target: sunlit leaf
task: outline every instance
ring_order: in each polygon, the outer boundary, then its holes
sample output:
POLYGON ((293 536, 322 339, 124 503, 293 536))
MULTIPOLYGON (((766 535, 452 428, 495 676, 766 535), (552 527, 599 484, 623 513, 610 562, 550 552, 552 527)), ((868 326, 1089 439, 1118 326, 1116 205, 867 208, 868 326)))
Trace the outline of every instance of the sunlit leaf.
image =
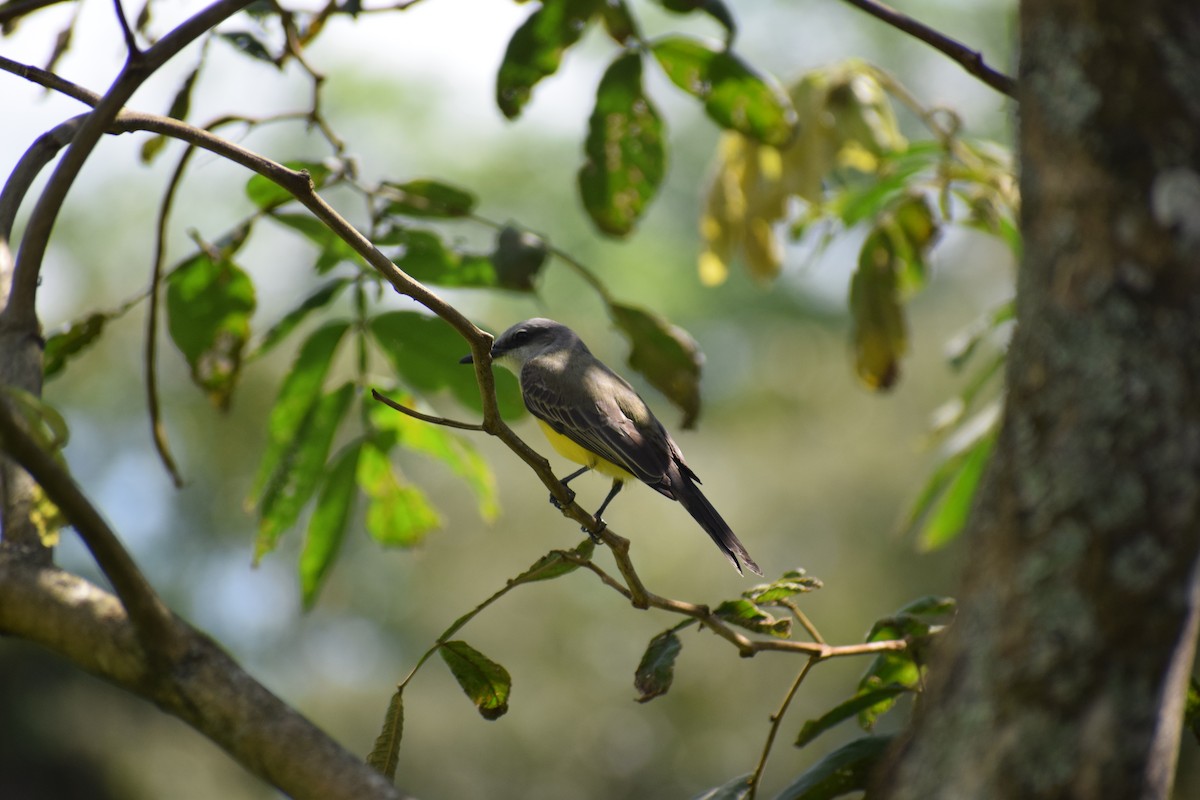
POLYGON ((308 525, 299 563, 299 572, 303 602, 306 608, 311 608, 338 553, 353 511, 357 488, 356 476, 358 460, 362 442, 357 440, 336 455, 327 471, 308 525))
MULTIPOLYGON (((463 339, 443 320, 414 312, 397 311, 380 315, 370 320, 369 329, 376 341, 392 363, 401 379, 412 389, 422 393, 448 390, 466 407, 482 412, 482 405, 473 370, 458 362, 468 350, 463 339)), ((516 378, 505 370, 496 369, 495 374, 496 389, 502 417, 514 419, 526 413, 516 378)))
POLYGON ((388 182, 384 184, 391 190, 386 208, 387 213, 414 217, 451 218, 467 216, 474 210, 478 200, 470 192, 443 182, 431 179, 419 179, 400 184, 388 182))
POLYGON ((295 524, 303 507, 311 497, 321 479, 334 436, 356 394, 354 384, 347 382, 338 389, 323 396, 313 404, 288 448, 287 453, 264 487, 259 509, 259 522, 255 550, 255 559, 274 549, 281 535, 295 524))
POLYGON ((780 579, 767 584, 760 585, 744 592, 742 596, 754 604, 765 605, 777 603, 800 594, 804 594, 822 588, 823 584, 818 578, 807 576, 804 569, 788 570, 780 579))
POLYGON ((694 796, 690 800, 744 800, 749 797, 750 786, 749 782, 751 775, 747 773, 733 779, 719 786, 702 792, 694 796))
MULTIPOLYGON (((269 210, 295 199, 290 192, 275 182, 261 175, 256 174, 249 178, 244 190, 247 197, 258 209, 269 210)), ((320 162, 306 161, 288 161, 283 164, 290 169, 307 171, 316 189, 320 188, 325 184, 331 173, 330 167, 320 162)))
POLYGON ((673 682, 675 662, 682 646, 674 627, 654 637, 650 642, 635 672, 635 687, 639 693, 637 701, 643 703, 666 693, 673 682))
POLYGON ((908 686, 885 686, 864 691, 835 707, 818 718, 804 722, 794 746, 801 747, 806 746, 820 735, 840 723, 857 715, 863 710, 876 705, 882 700, 891 700, 904 693, 911 691, 908 686))
POLYGON ((764 633, 780 638, 789 638, 791 630, 791 617, 777 619, 749 600, 743 599, 724 601, 713 610, 714 615, 729 622, 757 633, 764 633))
POLYGON ((340 277, 325 283, 289 312, 267 331, 255 350, 247 358, 253 359, 264 355, 285 339, 290 334, 314 311, 323 308, 333 301, 352 280, 340 277))
MULTIPOLYGON (((478 500, 479 512, 484 521, 492 522, 499 515, 499 508, 495 478, 486 460, 480 455, 471 442, 447 429, 412 418, 394 410, 381 403, 373 403, 369 413, 373 428, 395 435, 393 442, 406 449, 426 454, 442 462, 469 484, 478 500)), ((400 402, 411 405, 411 398, 401 398, 400 402)))
POLYGON ((783 146, 794 137, 797 116, 786 94, 774 81, 760 74, 733 53, 712 42, 684 36, 668 36, 655 41, 652 46, 653 53, 669 77, 676 85, 703 101, 706 114, 721 126, 736 131, 764 144, 783 146))
POLYGON ((427 534, 441 525, 441 519, 420 490, 414 486, 401 482, 385 451, 372 442, 366 442, 361 450, 358 463, 357 482, 368 500, 365 518, 365 526, 369 535, 384 546, 412 547, 421 543, 427 534))
POLYGON ((166 301, 170 336, 189 364, 193 381, 205 391, 215 406, 227 409, 242 363, 242 352, 250 335, 250 319, 256 306, 255 289, 250 276, 220 252, 215 260, 208 252, 201 252, 172 272, 167 280, 166 301))
POLYGON ((461 687, 485 719, 496 720, 508 711, 508 701, 511 690, 511 678, 505 669, 462 641, 445 642, 438 650, 461 687))
POLYGON ((980 439, 955 464, 956 468, 945 484, 936 501, 929 508, 917 536, 919 548, 928 551, 942 547, 954 539, 965 527, 977 487, 989 460, 995 443, 995 435, 989 435, 980 439))
POLYGON ((857 372, 866 385, 873 389, 889 389, 898 381, 901 359, 908 351, 907 326, 899 294, 897 269, 898 265, 890 238, 883 230, 876 230, 868 236, 860 251, 858 267, 852 278, 850 292, 850 307, 854 320, 854 338, 857 372))
POLYGON ((776 800, 826 800, 866 789, 872 771, 882 757, 892 740, 892 736, 871 736, 855 740, 839 748, 826 756, 804 773, 777 796, 776 800))
MULTIPOLYGON (((934 621, 952 612, 955 604, 951 598, 926 596, 908 604, 893 615, 876 621, 866 637, 866 642, 908 640, 907 650, 882 652, 875 657, 860 680, 858 688, 860 695, 888 686, 916 687, 920 680, 922 668, 917 656, 923 649, 925 643, 936 629, 934 621)), ((873 704, 858 710, 859 724, 865 729, 870 729, 878 718, 895 704, 896 697, 880 697, 873 704)))
POLYGON ((258 505, 264 490, 277 474, 286 470, 285 462, 290 459, 301 430, 320 397, 323 384, 338 346, 349 327, 348 323, 340 321, 329 323, 310 334, 302 345, 289 372, 285 377, 268 418, 267 427, 267 445, 259 467, 254 486, 247 501, 252 506, 258 505))
POLYGON ((491 256, 491 261, 495 269, 497 282, 501 288, 523 291, 533 291, 535 279, 546 262, 549 252, 549 248, 545 240, 533 233, 510 225, 504 226, 497 234, 495 248, 491 256))
POLYGON ((497 76, 496 100, 500 110, 508 119, 515 119, 529 100, 534 85, 544 78, 556 72, 566 49, 578 41, 602 5, 602 0, 546 0, 515 32, 509 43, 497 76))
POLYGON ((995 308, 949 339, 944 346, 944 356, 952 368, 961 369, 976 351, 987 336, 1001 326, 1015 319, 1015 301, 1010 299, 995 308))
MULTIPOLYGON (((565 556, 562 551, 555 550, 539 558, 536 562, 509 583, 515 584, 530 583, 553 579, 572 572, 579 568, 579 564, 565 556)), ((596 544, 591 539, 587 539, 571 551, 581 558, 590 559, 596 544)))
POLYGON ((395 780, 395 772, 398 765, 399 752, 402 739, 404 718, 402 690, 398 688, 393 694, 388 706, 381 729, 367 758, 366 763, 390 779, 395 780))
POLYGON ((608 309, 613 320, 629 339, 632 347, 628 361, 630 366, 641 374, 683 412, 682 429, 693 428, 700 412, 701 400, 699 386, 703 355, 694 339, 683 329, 670 323, 660 316, 641 308, 611 302, 608 309))
POLYGON ((107 314, 96 312, 71 323, 66 329, 53 334, 46 339, 43 355, 44 361, 44 377, 49 378, 61 372, 68 360, 96 342, 110 318, 107 314))
POLYGON ((585 145, 586 160, 577 176, 584 207, 601 231, 617 236, 624 236, 631 232, 662 182, 666 164, 663 123, 655 107, 642 88, 642 63, 640 53, 633 52, 619 56, 606 71, 600 83, 585 145))

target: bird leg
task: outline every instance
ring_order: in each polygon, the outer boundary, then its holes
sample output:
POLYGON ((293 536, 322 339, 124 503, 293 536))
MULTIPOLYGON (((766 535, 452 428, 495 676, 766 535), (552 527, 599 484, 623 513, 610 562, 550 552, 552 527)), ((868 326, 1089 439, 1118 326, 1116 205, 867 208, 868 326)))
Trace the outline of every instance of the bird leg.
MULTIPOLYGON (((564 478, 560 479, 560 482, 566 490, 569 497, 568 502, 573 501, 576 493, 568 488, 568 483, 577 477, 590 470, 593 467, 585 466, 584 467, 569 475, 564 478)), ((550 502, 555 508, 562 509, 563 507, 552 493, 550 496, 550 502)))
POLYGON ((590 536, 593 541, 599 542, 599 534, 603 532, 607 525, 601 517, 603 512, 623 487, 624 483, 621 479, 615 479, 611 490, 594 515, 595 530, 589 530, 586 526, 581 529, 590 536))

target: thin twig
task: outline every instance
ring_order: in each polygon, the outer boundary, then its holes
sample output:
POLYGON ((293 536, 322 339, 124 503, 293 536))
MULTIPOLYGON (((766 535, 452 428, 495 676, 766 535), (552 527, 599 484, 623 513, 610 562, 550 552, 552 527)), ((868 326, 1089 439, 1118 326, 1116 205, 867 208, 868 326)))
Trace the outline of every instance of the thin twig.
POLYGON ((754 800, 774 741, 783 718, 800 686, 810 671, 822 658, 813 655, 804 665, 789 688, 779 708, 770 718, 770 725, 765 743, 759 760, 748 782, 749 790, 746 800, 754 800))
POLYGON ((128 62, 94 110, 81 125, 45 186, 30 216, 16 260, 11 298, 5 313, 14 327, 36 330, 37 320, 35 299, 41 268, 53 227, 67 195, 84 163, 125 103, 156 69, 195 39, 248 4, 252 0, 219 0, 191 17, 142 54, 140 58, 128 62))
POLYGON ((1016 81, 1009 76, 987 65, 981 53, 910 17, 876 0, 843 0, 849 4, 912 36, 936 49, 956 62, 968 72, 999 92, 1015 99, 1016 95, 1016 81))
POLYGON ((135 34, 129 23, 122 4, 121 0, 113 0, 116 15, 120 25, 128 52, 127 59, 134 60, 141 58, 142 52, 137 44, 135 34))
POLYGON ((789 599, 779 600, 779 604, 789 609, 793 615, 814 641, 820 644, 825 644, 825 640, 808 617, 799 607, 795 602, 789 599))
POLYGON ((407 407, 395 401, 372 388, 371 393, 374 399, 406 415, 422 421, 437 425, 465 430, 478 431, 484 431, 482 424, 468 423, 426 414, 407 407))

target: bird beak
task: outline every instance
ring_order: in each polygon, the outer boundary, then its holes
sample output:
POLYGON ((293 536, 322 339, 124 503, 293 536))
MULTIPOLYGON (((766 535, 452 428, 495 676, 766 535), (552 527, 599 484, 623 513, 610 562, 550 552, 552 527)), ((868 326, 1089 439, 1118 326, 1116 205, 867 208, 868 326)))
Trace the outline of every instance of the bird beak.
POLYGON ((473 364, 474 362, 473 357, 470 353, 460 359, 459 362, 461 364, 473 364))

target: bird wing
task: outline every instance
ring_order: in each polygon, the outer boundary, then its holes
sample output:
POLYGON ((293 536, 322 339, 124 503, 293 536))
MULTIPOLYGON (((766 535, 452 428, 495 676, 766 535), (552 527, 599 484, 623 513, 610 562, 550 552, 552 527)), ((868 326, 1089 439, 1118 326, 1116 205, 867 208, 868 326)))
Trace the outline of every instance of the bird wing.
POLYGON ((626 470, 642 481, 670 496, 663 485, 671 463, 671 450, 666 432, 633 389, 615 374, 607 373, 620 383, 606 381, 604 393, 588 393, 592 398, 587 403, 569 402, 543 380, 536 363, 531 361, 522 369, 521 380, 524 401, 531 413, 548 424, 552 429, 592 452, 626 470))

